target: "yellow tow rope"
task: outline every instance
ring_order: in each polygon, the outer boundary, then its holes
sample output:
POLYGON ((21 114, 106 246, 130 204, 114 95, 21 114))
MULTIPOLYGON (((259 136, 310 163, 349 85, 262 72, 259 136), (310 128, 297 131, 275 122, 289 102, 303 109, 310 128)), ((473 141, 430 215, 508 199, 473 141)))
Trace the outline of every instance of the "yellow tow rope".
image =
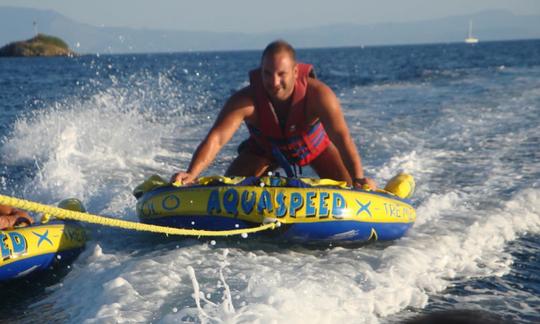
POLYGON ((227 236, 253 233, 270 229, 274 229, 279 226, 277 222, 268 223, 257 227, 233 230, 215 231, 187 229, 176 228, 146 224, 107 217, 74 211, 46 205, 31 201, 3 195, 0 195, 0 204, 8 205, 14 207, 34 212, 48 214, 60 219, 68 219, 107 226, 112 227, 172 235, 201 236, 227 236))

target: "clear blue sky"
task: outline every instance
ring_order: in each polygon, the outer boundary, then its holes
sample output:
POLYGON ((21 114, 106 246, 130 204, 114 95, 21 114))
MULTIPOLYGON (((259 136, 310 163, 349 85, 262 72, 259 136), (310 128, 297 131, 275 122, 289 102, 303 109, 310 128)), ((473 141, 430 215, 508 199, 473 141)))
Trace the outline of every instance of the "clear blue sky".
POLYGON ((12 6, 54 10, 77 21, 97 26, 116 26, 158 29, 252 32, 283 30, 340 23, 368 24, 383 22, 397 22, 414 21, 445 17, 452 15, 464 15, 490 9, 505 9, 519 15, 540 15, 540 0, 276 0, 268 1, 246 0, 86 0, 0 0, 0 6, 12 6))

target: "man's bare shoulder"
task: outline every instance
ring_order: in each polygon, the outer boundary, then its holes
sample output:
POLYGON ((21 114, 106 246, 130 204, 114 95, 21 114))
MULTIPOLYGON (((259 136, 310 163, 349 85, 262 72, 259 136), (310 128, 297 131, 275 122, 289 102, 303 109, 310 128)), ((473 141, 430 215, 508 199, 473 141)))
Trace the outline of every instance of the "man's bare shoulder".
POLYGON ((254 104, 251 94, 251 91, 249 86, 247 86, 237 91, 233 94, 231 96, 228 100, 226 106, 230 107, 230 109, 240 109, 244 108, 246 109, 253 108, 254 104))
POLYGON ((317 79, 313 79, 311 78, 309 79, 308 80, 308 96, 315 98, 321 99, 324 98, 335 98, 336 96, 333 90, 327 85, 323 82, 317 79))
POLYGON ((236 118, 241 118, 249 122, 253 123, 255 119, 255 113, 254 102, 252 98, 251 91, 249 87, 245 87, 235 92, 227 101, 220 114, 220 118, 223 118, 227 116, 236 116, 236 118))
POLYGON ((320 109, 327 109, 339 105, 339 102, 336 95, 332 89, 322 81, 314 79, 309 79, 308 82, 307 98, 308 102, 308 107, 313 107, 314 110, 320 113, 320 109))

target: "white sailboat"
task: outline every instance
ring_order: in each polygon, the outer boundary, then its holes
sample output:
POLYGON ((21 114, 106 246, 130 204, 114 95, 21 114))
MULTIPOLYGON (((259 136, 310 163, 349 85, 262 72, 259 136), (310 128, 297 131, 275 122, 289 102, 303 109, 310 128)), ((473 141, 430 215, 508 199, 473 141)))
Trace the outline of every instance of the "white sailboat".
POLYGON ((465 43, 470 44, 474 44, 479 42, 478 38, 473 37, 472 34, 472 20, 470 20, 469 23, 469 31, 468 36, 465 40, 465 43))

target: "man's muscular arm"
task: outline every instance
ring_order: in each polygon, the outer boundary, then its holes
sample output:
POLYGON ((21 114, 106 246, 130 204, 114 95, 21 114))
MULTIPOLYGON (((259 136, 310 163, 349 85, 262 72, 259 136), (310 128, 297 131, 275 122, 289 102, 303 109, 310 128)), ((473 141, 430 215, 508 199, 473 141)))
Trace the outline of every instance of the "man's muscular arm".
POLYGON ((317 80, 310 80, 310 105, 313 107, 314 117, 318 117, 322 123, 330 139, 334 144, 338 150, 353 182, 353 185, 360 186, 366 184, 375 190, 376 186, 373 180, 366 178, 363 171, 361 158, 354 142, 351 136, 340 105, 339 101, 333 91, 323 83, 317 80))
POLYGON ((196 150, 187 171, 175 173, 171 178, 171 182, 192 183, 209 165, 215 158, 221 149, 232 137, 243 121, 251 114, 253 114, 253 103, 249 94, 249 88, 244 88, 231 96, 220 112, 214 124, 205 138, 200 144, 196 150))

